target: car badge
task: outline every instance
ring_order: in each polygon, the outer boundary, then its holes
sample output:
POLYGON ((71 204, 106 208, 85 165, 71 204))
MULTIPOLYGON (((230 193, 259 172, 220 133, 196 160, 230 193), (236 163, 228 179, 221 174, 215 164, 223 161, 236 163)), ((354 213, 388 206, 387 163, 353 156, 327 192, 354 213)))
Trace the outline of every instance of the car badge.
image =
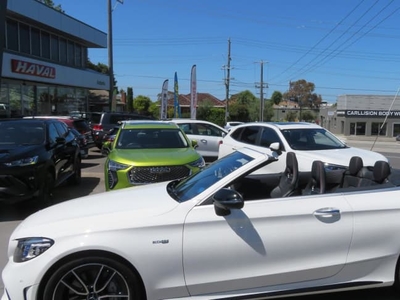
POLYGON ((151 168, 150 169, 150 173, 154 174, 158 174, 169 173, 171 172, 171 168, 169 167, 153 167, 151 168))

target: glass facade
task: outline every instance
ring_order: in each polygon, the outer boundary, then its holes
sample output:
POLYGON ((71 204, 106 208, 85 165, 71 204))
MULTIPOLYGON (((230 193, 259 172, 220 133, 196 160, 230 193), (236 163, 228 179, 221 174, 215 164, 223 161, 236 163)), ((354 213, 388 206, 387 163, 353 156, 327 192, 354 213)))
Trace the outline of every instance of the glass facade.
POLYGON ((17 117, 35 115, 70 115, 79 112, 84 112, 88 111, 88 97, 89 91, 82 88, 74 88, 57 86, 24 84, 17 82, 11 82, 3 81, 0 92, 0 117, 17 117))
POLYGON ((87 60, 87 48, 78 43, 50 32, 29 25, 12 19, 7 19, 6 23, 5 32, 6 39, 5 42, 5 49, 25 54, 26 55, 43 59, 57 63, 59 63, 78 68, 85 68, 87 60))

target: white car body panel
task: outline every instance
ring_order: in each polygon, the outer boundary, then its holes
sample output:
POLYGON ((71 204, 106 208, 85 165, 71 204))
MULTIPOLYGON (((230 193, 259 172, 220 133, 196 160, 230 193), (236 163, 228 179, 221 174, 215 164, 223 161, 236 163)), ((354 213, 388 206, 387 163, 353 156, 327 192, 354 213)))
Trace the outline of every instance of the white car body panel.
MULTIPOLYGON (((299 171, 303 172, 310 171, 313 160, 320 160, 326 163, 347 167, 352 156, 360 156, 363 160, 364 166, 373 166, 377 160, 389 161, 386 157, 380 153, 354 147, 350 147, 339 149, 305 151, 292 149, 280 131, 276 130, 277 135, 278 135, 285 150, 280 153, 278 163, 269 165, 266 167, 255 172, 255 174, 265 174, 282 172, 285 168, 287 152, 294 152, 298 160, 299 167, 299 171)), ((220 146, 218 158, 223 157, 243 147, 247 147, 267 154, 272 155, 273 151, 271 149, 257 145, 243 143, 232 138, 229 133, 223 140, 220 146)), ((300 128, 304 128, 304 125, 288 124, 290 125, 285 125, 285 129, 290 128, 298 129, 300 128)), ((310 128, 321 128, 320 126, 309 124, 310 128)), ((250 126, 253 124, 245 124, 244 126, 250 126)), ((236 127, 244 127, 241 124, 236 127)), ((256 123, 256 126, 263 126, 256 123)))
POLYGON ((182 128, 189 139, 197 141, 197 149, 198 153, 204 157, 215 159, 218 157, 219 147, 220 142, 222 141, 223 137, 227 132, 227 130, 221 127, 216 124, 206 121, 193 119, 172 119, 171 121, 176 123, 182 128), (213 128, 213 132, 219 132, 221 135, 210 135, 190 133, 192 131, 186 131, 184 127, 181 126, 186 123, 189 126, 196 126, 197 124, 200 126, 209 126, 213 128))
MULTIPOLYGON (((193 197, 183 202, 176 201, 167 192, 167 182, 152 184, 84 197, 49 207, 30 216, 17 227, 10 238, 8 254, 9 261, 2 274, 5 289, 12 300, 20 300, 26 293, 26 300, 37 300, 38 287, 45 273, 56 263, 74 253, 97 250, 112 253, 124 259, 136 269, 143 282, 148 300, 165 299, 230 299, 237 296, 280 296, 290 294, 292 290, 349 284, 345 289, 366 288, 391 285, 394 281, 395 268, 400 252, 400 240, 398 236, 400 225, 400 187, 359 192, 346 192, 246 201, 243 208, 231 209, 230 214, 223 216, 217 215, 214 203, 206 204, 210 197, 240 176, 250 173, 258 164, 274 160, 264 153, 245 148, 238 151, 254 158, 250 161, 239 160, 243 165, 223 174, 221 169, 225 160, 216 162, 208 167, 219 181, 204 189, 199 189, 193 197), (55 241, 54 245, 37 257, 22 263, 13 262, 16 239, 37 236, 50 238, 55 241)), ((4 292, 2 300, 10 300, 4 292)), ((306 294, 320 293, 318 289, 306 294)), ((266 167, 279 163, 273 162, 266 167)))

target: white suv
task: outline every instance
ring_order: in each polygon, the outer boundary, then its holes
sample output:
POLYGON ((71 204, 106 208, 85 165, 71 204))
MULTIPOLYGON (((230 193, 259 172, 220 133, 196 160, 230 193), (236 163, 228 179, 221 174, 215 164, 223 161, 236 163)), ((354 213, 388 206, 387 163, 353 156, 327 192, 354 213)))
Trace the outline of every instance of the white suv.
POLYGON ((332 168, 348 167, 351 157, 358 156, 363 159, 364 166, 373 166, 377 160, 381 160, 388 161, 386 157, 376 152, 347 146, 333 134, 319 125, 301 122, 262 122, 258 123, 248 123, 233 127, 224 138, 219 148, 219 158, 223 157, 239 148, 246 147, 271 154, 272 150, 268 147, 273 143, 279 142, 280 150, 279 161, 259 170, 258 173, 277 173, 282 172, 285 168, 287 152, 295 152, 298 161, 299 171, 310 172, 313 160, 320 160, 332 168))
POLYGON ((197 152, 201 154, 206 162, 212 162, 218 158, 219 150, 219 146, 223 138, 227 134, 227 130, 211 122, 206 121, 202 120, 190 119, 172 119, 171 121, 177 124, 185 133, 189 139, 197 141, 197 152))

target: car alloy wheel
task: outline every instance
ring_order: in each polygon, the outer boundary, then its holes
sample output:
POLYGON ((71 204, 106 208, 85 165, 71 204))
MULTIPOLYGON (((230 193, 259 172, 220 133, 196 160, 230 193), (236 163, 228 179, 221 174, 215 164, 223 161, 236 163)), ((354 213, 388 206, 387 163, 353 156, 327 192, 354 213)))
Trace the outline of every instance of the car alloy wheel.
POLYGON ((135 275, 127 266, 115 260, 104 257, 90 256, 92 257, 80 258, 68 262, 55 271, 44 287, 43 300, 85 299, 89 300, 108 299, 125 299, 129 300, 138 299, 142 299, 135 275))

